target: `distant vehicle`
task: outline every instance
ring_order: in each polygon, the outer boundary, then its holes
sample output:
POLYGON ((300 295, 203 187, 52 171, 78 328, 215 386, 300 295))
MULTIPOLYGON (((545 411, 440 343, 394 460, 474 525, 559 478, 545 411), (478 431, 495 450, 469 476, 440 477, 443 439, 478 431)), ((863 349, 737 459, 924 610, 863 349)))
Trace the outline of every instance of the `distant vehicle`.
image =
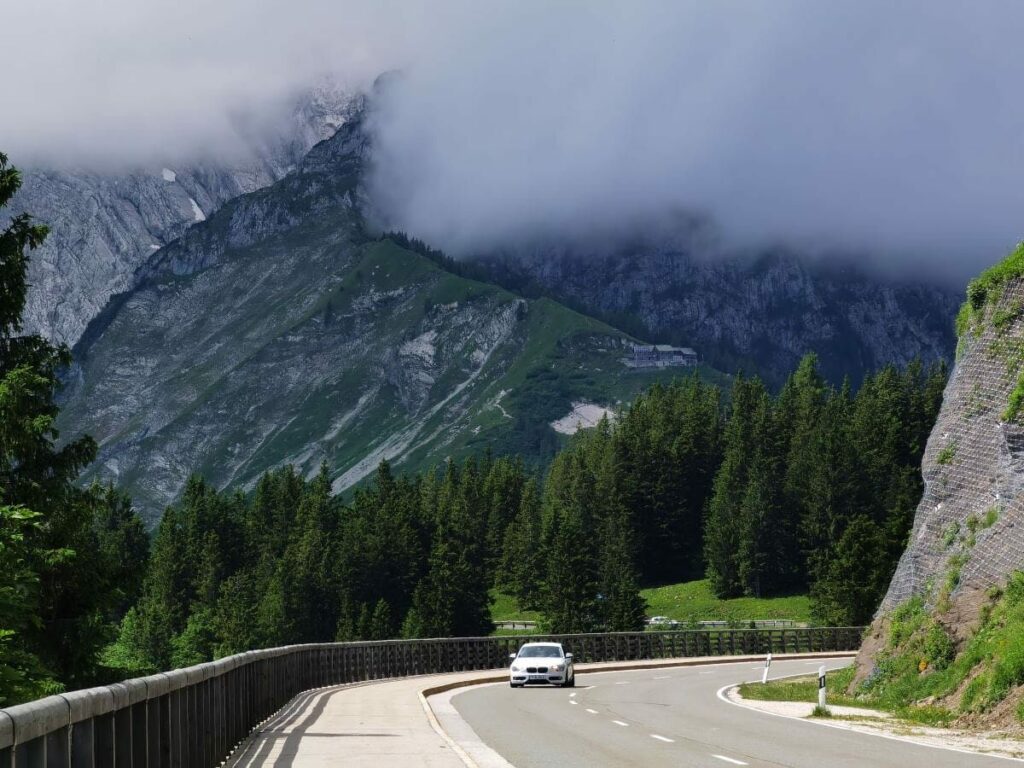
POLYGON ((575 687, 575 677, 572 653, 566 653, 561 643, 525 643, 516 654, 510 654, 510 687, 516 688, 532 684, 545 684, 563 687, 575 687))
POLYGON ((647 622, 648 626, 653 627, 668 627, 672 628, 680 626, 680 622, 665 616, 656 616, 648 619, 647 622))

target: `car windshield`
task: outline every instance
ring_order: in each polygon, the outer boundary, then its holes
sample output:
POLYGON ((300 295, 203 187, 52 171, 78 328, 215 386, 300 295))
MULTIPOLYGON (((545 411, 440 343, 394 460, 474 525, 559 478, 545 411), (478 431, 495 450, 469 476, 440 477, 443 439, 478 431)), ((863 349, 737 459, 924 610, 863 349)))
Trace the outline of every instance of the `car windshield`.
POLYGON ((523 646, 518 654, 520 658, 541 658, 562 657, 562 651, 559 645, 537 645, 535 646, 523 646))

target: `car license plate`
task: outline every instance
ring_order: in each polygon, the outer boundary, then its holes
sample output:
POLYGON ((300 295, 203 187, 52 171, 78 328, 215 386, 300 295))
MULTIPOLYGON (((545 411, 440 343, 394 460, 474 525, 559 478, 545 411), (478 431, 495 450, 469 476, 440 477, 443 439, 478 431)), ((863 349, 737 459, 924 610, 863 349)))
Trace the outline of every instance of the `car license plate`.
POLYGON ((530 674, 529 678, 532 680, 544 680, 546 679, 546 675, 542 674, 530 674))

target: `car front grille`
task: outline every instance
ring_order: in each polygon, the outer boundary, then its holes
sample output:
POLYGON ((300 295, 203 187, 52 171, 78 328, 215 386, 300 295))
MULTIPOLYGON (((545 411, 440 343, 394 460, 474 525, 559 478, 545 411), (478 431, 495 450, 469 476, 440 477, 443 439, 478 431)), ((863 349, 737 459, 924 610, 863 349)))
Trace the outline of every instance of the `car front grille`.
POLYGON ((549 668, 545 666, 539 667, 530 666, 532 667, 527 667, 526 671, 529 673, 547 673, 549 668))

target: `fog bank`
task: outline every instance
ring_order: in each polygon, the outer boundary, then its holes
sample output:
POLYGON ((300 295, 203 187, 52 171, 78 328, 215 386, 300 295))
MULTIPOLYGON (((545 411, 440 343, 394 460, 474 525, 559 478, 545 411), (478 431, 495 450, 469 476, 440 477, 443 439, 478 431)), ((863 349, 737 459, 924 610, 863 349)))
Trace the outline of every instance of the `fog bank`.
POLYGON ((371 122, 376 137, 371 190, 380 219, 459 255, 581 235, 602 238, 680 210, 710 216, 726 249, 779 241, 814 250, 864 251, 883 264, 962 277, 999 258, 1024 232, 1024 101, 1018 97, 1024 61, 1016 52, 1024 5, 1006 0, 981 3, 786 2, 520 2, 311 0, 135 2, 128 0, 39 0, 4 9, 9 52, 0 84, 0 147, 17 163, 113 166, 235 151, 240 137, 274 121, 296 93, 325 75, 362 89, 381 71, 401 69, 377 103, 371 122))

